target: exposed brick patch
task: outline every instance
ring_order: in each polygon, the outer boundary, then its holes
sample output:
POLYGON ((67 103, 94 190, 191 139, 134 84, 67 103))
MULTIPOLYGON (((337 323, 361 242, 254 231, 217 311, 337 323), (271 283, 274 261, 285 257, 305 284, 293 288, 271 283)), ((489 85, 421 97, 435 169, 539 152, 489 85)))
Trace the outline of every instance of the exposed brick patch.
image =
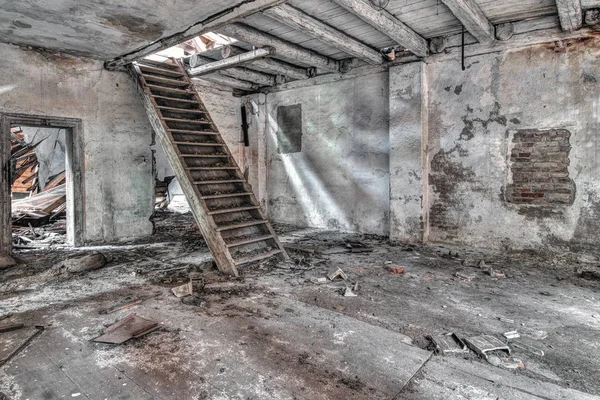
POLYGON ((569 176, 568 167, 570 163, 569 156, 571 147, 569 141, 571 133, 565 129, 544 130, 518 130, 513 139, 513 147, 511 155, 511 166, 513 183, 508 185, 505 193, 507 202, 521 204, 552 205, 569 205, 573 203, 575 194, 575 185, 569 176))

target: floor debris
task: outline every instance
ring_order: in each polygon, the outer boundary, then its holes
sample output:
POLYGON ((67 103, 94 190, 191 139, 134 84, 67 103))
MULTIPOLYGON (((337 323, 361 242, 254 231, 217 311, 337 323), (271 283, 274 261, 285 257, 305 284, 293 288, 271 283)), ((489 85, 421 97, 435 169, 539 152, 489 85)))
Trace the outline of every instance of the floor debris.
POLYGON ((107 309, 101 311, 100 314, 108 314, 125 309, 127 309, 139 304, 143 303, 141 299, 136 299, 129 302, 111 307, 107 309))
POLYGON ((327 278, 325 277, 311 277, 310 280, 312 283, 317 284, 323 284, 328 282, 327 278))
POLYGON ((10 332, 11 331, 20 329, 24 328, 24 324, 20 323, 15 323, 17 324, 0 325, 0 333, 10 332))
POLYGON ((434 346, 437 354, 447 355, 448 354, 462 354, 469 353, 468 347, 460 337, 455 333, 451 332, 440 335, 430 336, 428 337, 434 346))
POLYGON ((390 265, 386 265, 387 270, 392 273, 395 274, 401 274, 405 272, 405 271, 404 267, 392 264, 388 264, 390 265))
POLYGON ((327 277, 332 281, 339 277, 344 280, 347 280, 348 278, 347 274, 340 268, 335 268, 328 273, 327 277))
POLYGON ((520 338, 520 334, 516 331, 511 331, 503 333, 503 336, 508 340, 510 340, 520 338))
POLYGON ((507 356, 509 357, 503 356, 498 356, 491 354, 486 357, 487 361, 492 365, 499 367, 513 370, 516 369, 524 369, 525 366, 522 360, 513 357, 507 356))
POLYGON ((193 288, 192 281, 191 281, 187 283, 173 288, 171 290, 174 295, 179 298, 191 295, 193 292, 193 288))
POLYGON ((80 273, 99 269, 105 266, 109 260, 101 253, 93 253, 82 256, 69 258, 54 265, 51 271, 56 274, 66 273, 64 272, 73 273, 80 273))
POLYGON ((104 329, 103 334, 93 339, 94 342, 114 344, 121 344, 131 339, 140 337, 158 329, 159 325, 158 323, 141 317, 134 313, 131 313, 123 319, 104 329))
POLYGON ((528 345, 524 343, 518 342, 511 342, 512 346, 519 349, 534 355, 542 357, 545 355, 544 351, 533 346, 528 345))
POLYGON ((488 353, 500 351, 505 352, 509 355, 512 353, 510 347, 497 338, 493 336, 489 335, 481 335, 479 336, 469 337, 464 339, 468 347, 472 349, 476 353, 483 358, 487 358, 488 353))
POLYGON ((497 270, 491 267, 490 266, 487 270, 487 272, 491 277, 498 278, 505 278, 506 276, 504 272, 497 270))
POLYGON ((354 293, 350 287, 345 287, 343 295, 345 296, 343 297, 357 297, 357 294, 354 293))
POLYGON ((10 256, 4 252, 0 252, 0 270, 8 268, 12 266, 16 265, 16 261, 10 256))
POLYGON ((459 271, 455 273, 455 277, 456 277, 463 281, 470 282, 474 279, 476 275, 474 274, 467 274, 459 271))
POLYGON ((44 331, 45 327, 43 326, 35 326, 33 331, 22 329, 6 332, 2 334, 2 343, 6 345, 0 348, 0 368, 24 349, 38 336, 44 331), (5 335, 11 335, 12 339, 6 339, 5 335), (17 346, 13 348, 13 343, 17 346))

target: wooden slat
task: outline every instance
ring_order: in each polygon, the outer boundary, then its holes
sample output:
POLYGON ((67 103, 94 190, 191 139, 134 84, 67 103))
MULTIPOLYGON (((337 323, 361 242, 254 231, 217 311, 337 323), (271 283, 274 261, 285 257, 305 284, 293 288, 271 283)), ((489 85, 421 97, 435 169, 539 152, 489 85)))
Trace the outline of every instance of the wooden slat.
POLYGON ((232 166, 224 166, 222 167, 188 167, 187 169, 191 171, 208 171, 227 170, 236 170, 239 168, 232 166))
POLYGON ((181 157, 188 158, 227 158, 230 156, 226 154, 217 154, 213 155, 207 154, 182 154, 181 157))
POLYGON ((197 104, 197 102, 193 100, 185 99, 181 99, 170 97, 158 95, 153 95, 154 98, 157 99, 168 101, 185 103, 192 104, 197 104))
POLYGON ((147 59, 143 59, 136 62, 140 67, 144 65, 149 66, 168 69, 176 70, 178 71, 179 69, 177 65, 167 62, 154 61, 152 60, 147 59))
POLYGON ((183 119, 167 117, 164 117, 160 119, 162 119, 166 122, 184 123, 201 124, 205 125, 210 124, 210 121, 209 121, 205 119, 197 120, 183 119))
POLYGON ((192 91, 188 90, 179 89, 162 86, 161 86, 150 84, 145 85, 151 90, 161 91, 166 92, 181 94, 192 95, 193 93, 192 91))
POLYGON ((234 180, 221 180, 201 181, 197 181, 193 182, 194 184, 199 185, 223 184, 242 183, 246 181, 242 179, 238 179, 234 180))
POLYGON ((140 69, 143 73, 158 74, 162 74, 167 76, 176 77, 183 77, 183 74, 180 72, 167 69, 160 67, 148 66, 144 65, 140 65, 140 69))
POLYGON ((162 110, 175 112, 180 113, 184 113, 201 114, 206 115, 207 111, 203 110, 189 109, 183 109, 174 107, 164 106, 157 106, 158 109, 162 110))
POLYGON ((248 192, 243 192, 245 193, 234 193, 226 194, 212 195, 202 196, 201 198, 205 200, 219 199, 226 198, 233 198, 240 197, 249 196, 252 194, 248 192))
POLYGON ((232 213, 255 210, 260 208, 260 206, 248 206, 244 207, 239 207, 227 209, 223 209, 211 211, 208 212, 209 216, 210 215, 229 214, 232 213))
POLYGON ((256 262, 266 259, 270 258, 278 254, 282 253, 282 250, 276 249, 269 252, 251 256, 246 257, 236 260, 235 261, 236 266, 242 265, 244 264, 256 262))
POLYGON ((248 238, 227 243, 227 248, 237 247, 249 244, 256 243, 273 239, 273 235, 262 235, 264 236, 260 236, 252 238, 248 238))
POLYGON ((186 129, 167 128, 168 131, 172 133, 178 134, 193 135, 197 135, 201 136, 204 135, 215 136, 219 135, 217 132, 211 131, 186 130, 186 129))
POLYGON ((250 221, 236 224, 226 225, 217 227, 217 231, 221 232, 224 231, 240 229, 259 225, 264 225, 268 224, 268 221, 264 220, 254 220, 250 221))
POLYGON ((186 83, 188 82, 171 79, 161 77, 152 75, 143 74, 144 77, 146 81, 161 83, 167 85, 171 85, 177 87, 186 87, 190 84, 186 83))
POLYGON ((221 147, 225 146, 225 144, 219 143, 212 143, 192 142, 182 142, 174 141, 173 143, 178 145, 189 146, 194 146, 213 147, 221 147))

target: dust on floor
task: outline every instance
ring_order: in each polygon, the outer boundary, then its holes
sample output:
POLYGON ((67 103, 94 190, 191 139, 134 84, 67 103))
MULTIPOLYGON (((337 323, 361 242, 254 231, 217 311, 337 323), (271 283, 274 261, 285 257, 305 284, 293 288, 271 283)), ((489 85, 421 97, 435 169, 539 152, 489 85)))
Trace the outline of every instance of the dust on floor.
POLYGON ((279 226, 283 242, 290 245, 291 263, 269 263, 240 270, 243 275, 230 286, 219 284, 232 281, 212 267, 210 255, 189 214, 160 213, 157 217, 157 234, 150 239, 109 246, 74 249, 52 247, 16 253, 20 264, 6 271, 0 279, 0 314, 13 313, 12 321, 45 326, 47 330, 0 370, 0 391, 16 399, 46 399, 66 397, 152 399, 219 399, 242 398, 267 399, 429 399, 453 397, 469 399, 524 398, 597 398, 583 394, 600 395, 600 382, 595 378, 600 368, 600 305, 598 301, 597 258, 565 252, 561 254, 502 253, 434 245, 390 245, 385 238, 279 226), (516 330, 519 334, 512 356, 521 360, 526 368, 509 371, 491 365, 473 353, 461 356, 434 356, 428 336, 452 331, 464 337, 488 333, 501 338, 503 333, 516 330), (160 330, 118 346, 91 342, 104 328, 132 312, 160 323, 160 330), (48 270, 66 258, 100 251, 110 261, 102 269, 80 273, 48 274, 48 270), (178 299, 169 290, 188 281, 191 272, 213 290, 201 290, 197 297, 178 299), (310 279, 323 277, 339 266, 349 278, 315 285, 310 279), (102 310, 140 298, 143 303, 111 314, 100 314, 102 310), (404 273, 390 273, 388 263, 404 267, 404 273), (342 296, 347 286, 358 296, 342 296))

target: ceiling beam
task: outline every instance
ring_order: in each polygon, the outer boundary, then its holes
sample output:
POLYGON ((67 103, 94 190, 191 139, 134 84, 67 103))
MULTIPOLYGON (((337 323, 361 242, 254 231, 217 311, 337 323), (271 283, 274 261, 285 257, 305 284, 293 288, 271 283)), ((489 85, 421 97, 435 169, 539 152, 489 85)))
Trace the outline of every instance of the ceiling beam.
POLYGON ((461 22, 468 32, 472 34, 480 43, 487 43, 495 41, 495 31, 494 27, 489 20, 483 13, 474 0, 441 0, 461 22))
POLYGON ((220 72, 221 75, 230 77, 235 79, 252 82, 262 87, 271 87, 277 85, 277 77, 243 68, 234 68, 221 71, 220 72))
POLYGON ((358 58, 362 59, 371 64, 379 64, 383 63, 383 58, 379 51, 373 49, 341 31, 316 19, 300 10, 288 5, 285 4, 263 11, 264 14, 273 19, 290 27, 322 41, 358 58))
MULTIPOLYGON (((283 75, 289 78, 298 80, 299 79, 306 79, 308 76, 308 71, 306 68, 298 67, 294 65, 270 58, 259 59, 248 64, 247 67, 254 69, 258 71, 278 75, 283 75)), ((198 55, 211 60, 211 62, 219 60, 223 58, 219 49, 211 50, 198 55)), ((245 49, 235 46, 230 46, 231 55, 235 56, 247 52, 245 49)))
MULTIPOLYGON (((227 76, 233 78, 255 83, 261 86, 272 86, 276 85, 277 81, 275 76, 243 68, 235 67, 220 71, 221 75, 227 76)), ((214 63, 215 60, 196 54, 189 58, 191 68, 193 68, 202 65, 208 65, 214 63)), ((188 68, 187 72, 191 75, 188 68)))
POLYGON ((225 76, 218 72, 216 73, 199 77, 191 77, 192 81, 207 81, 232 88, 238 89, 250 92, 258 91, 259 85, 225 76))
POLYGON ((105 68, 111 70, 117 69, 144 57, 161 51, 193 38, 204 33, 215 30, 220 27, 242 19, 265 9, 271 7, 284 3, 287 0, 245 0, 236 6, 232 7, 195 24, 183 31, 167 37, 158 40, 148 45, 131 52, 118 57, 105 63, 105 68))
POLYGON ((583 23, 583 13, 581 4, 581 0, 556 0, 557 7, 561 26, 563 30, 568 32, 577 30, 581 28, 583 23))
POLYGON ((209 74, 213 72, 238 66, 257 59, 261 59, 273 55, 275 52, 273 48, 261 48, 221 60, 202 65, 192 67, 188 71, 189 76, 196 76, 209 74))
POLYGON ((332 0, 334 2, 377 29, 417 56, 424 57, 428 55, 428 45, 426 40, 406 25, 385 10, 377 11, 363 0, 332 0))
POLYGON ((283 58, 330 71, 337 72, 340 70, 340 62, 329 58, 318 53, 281 39, 277 37, 245 25, 237 23, 234 23, 218 29, 217 31, 222 34, 256 46, 267 46, 274 47, 278 56, 283 58))

